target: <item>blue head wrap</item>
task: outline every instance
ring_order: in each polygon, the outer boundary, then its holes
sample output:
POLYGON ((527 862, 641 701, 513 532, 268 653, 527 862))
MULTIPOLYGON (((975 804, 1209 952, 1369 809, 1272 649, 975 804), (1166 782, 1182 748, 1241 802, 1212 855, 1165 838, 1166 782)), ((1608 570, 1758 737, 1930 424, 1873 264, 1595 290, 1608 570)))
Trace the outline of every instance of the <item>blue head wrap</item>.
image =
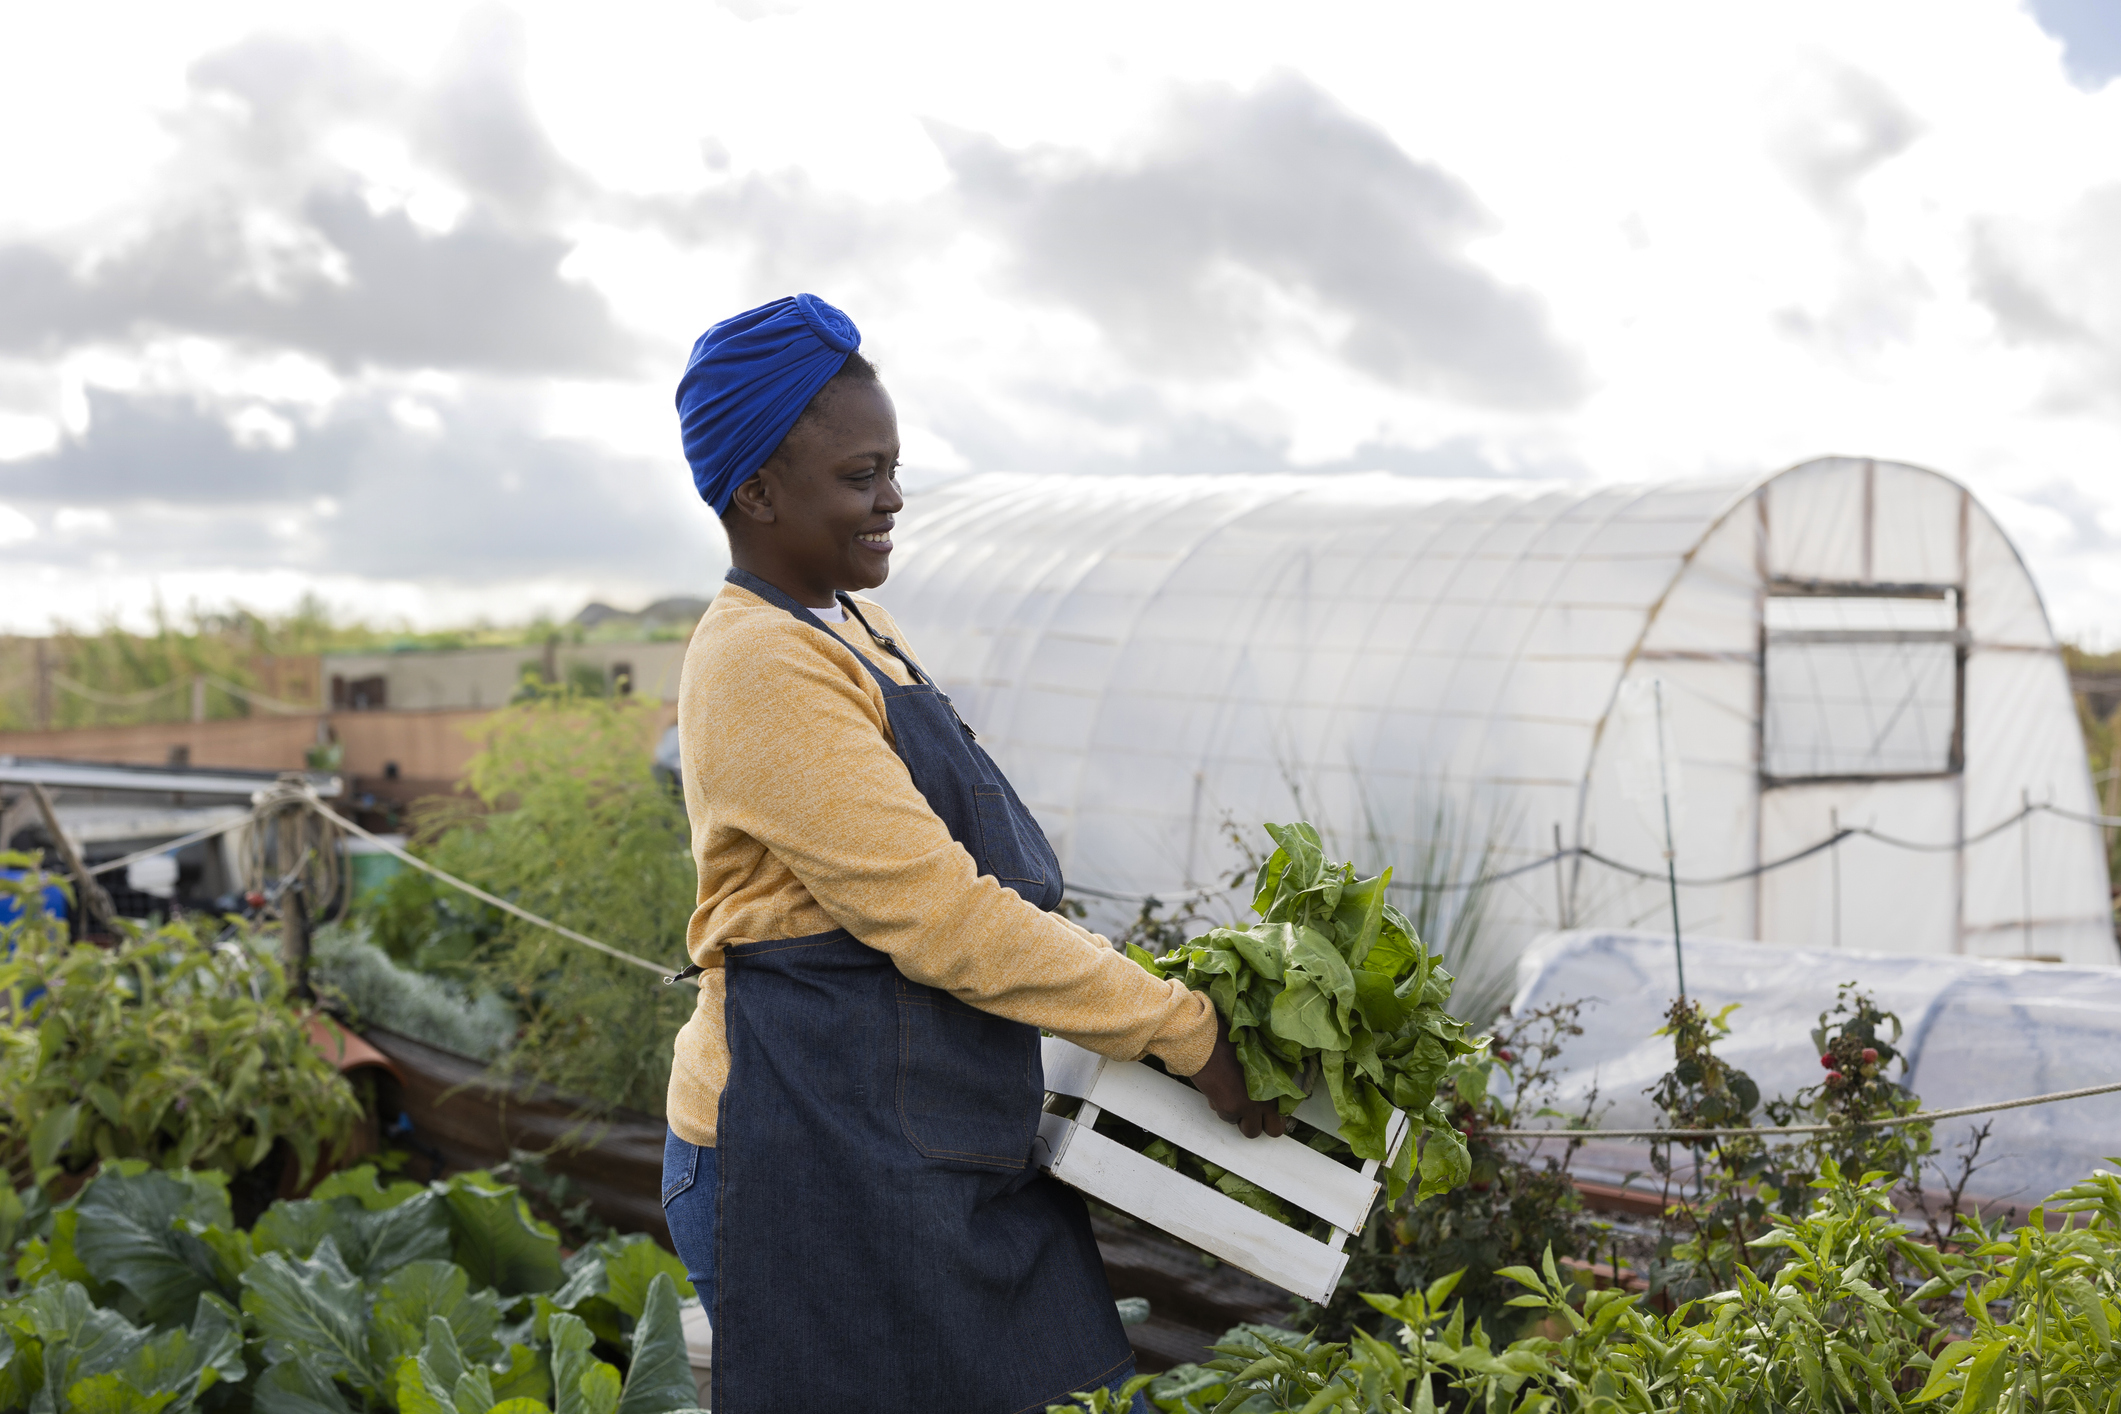
POLYGON ((696 341, 676 394, 684 451, 700 495, 718 516, 726 510, 736 488, 758 471, 784 439, 812 398, 842 367, 861 342, 858 329, 843 311, 807 293, 779 299, 719 322, 696 341))

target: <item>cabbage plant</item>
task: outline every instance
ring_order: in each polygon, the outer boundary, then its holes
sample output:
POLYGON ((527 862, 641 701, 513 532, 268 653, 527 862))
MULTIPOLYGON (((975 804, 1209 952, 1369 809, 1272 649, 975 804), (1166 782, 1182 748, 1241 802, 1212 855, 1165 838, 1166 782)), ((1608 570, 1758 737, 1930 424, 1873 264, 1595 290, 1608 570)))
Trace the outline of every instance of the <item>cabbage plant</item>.
POLYGON ((678 1260, 641 1235, 609 1239, 564 1257, 553 1232, 532 1218, 514 1190, 475 1172, 435 1184, 381 1183, 370 1166, 329 1176, 308 1199, 277 1202, 247 1231, 232 1224, 225 1178, 213 1172, 169 1172, 123 1161, 107 1164, 71 1203, 40 1213, 18 1199, 7 1214, 19 1237, 18 1291, 0 1302, 0 1411, 34 1414, 167 1414, 251 1410, 259 1414, 657 1414, 698 1404, 682 1334, 679 1303, 693 1294, 678 1260))

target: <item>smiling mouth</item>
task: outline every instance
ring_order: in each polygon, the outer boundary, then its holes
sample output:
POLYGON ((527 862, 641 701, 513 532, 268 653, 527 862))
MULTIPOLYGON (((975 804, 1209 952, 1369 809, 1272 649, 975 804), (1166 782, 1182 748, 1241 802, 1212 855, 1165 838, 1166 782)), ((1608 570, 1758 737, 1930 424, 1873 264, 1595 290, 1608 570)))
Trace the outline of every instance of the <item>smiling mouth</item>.
POLYGON ((889 552, 892 548, 891 533, 888 530, 861 534, 855 537, 856 543, 868 549, 884 552, 889 552))

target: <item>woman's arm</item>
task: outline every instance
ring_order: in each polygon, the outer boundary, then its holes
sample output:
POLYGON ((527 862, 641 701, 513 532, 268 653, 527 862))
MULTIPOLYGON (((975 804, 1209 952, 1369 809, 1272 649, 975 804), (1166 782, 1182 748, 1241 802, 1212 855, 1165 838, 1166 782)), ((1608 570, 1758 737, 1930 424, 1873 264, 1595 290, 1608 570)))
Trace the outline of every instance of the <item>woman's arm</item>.
POLYGON ((1142 970, 1096 936, 1035 908, 983 875, 928 805, 888 740, 881 694, 850 650, 783 614, 738 616, 714 651, 696 658, 699 676, 685 686, 687 767, 712 798, 717 826, 744 832, 771 851, 842 928, 891 957, 905 977, 943 989, 978 1009, 1044 1028, 1108 1056, 1127 1060, 1154 1053, 1177 1075, 1194 1075, 1210 1062, 1220 1032, 1208 998, 1142 970))

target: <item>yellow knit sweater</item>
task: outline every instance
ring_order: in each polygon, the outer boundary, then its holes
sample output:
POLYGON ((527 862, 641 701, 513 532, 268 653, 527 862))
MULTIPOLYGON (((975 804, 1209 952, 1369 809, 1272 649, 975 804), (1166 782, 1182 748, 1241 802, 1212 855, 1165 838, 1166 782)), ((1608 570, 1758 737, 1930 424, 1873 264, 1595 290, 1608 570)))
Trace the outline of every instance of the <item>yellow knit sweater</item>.
MULTIPOLYGON (((882 692, 854 653, 785 611, 736 586, 725 584, 699 624, 687 650, 678 698, 684 789, 698 874, 698 903, 687 930, 690 957, 704 968, 697 1009, 677 1038, 668 1099, 669 1124, 682 1139, 711 1147, 729 1064, 723 1020, 722 947, 732 943, 813 935, 839 928, 888 955, 906 978, 948 991, 971 1006, 1048 1030, 1112 1058, 1156 1054, 1174 1074, 1194 1075, 1206 1062, 1216 1039, 1215 1013, 1206 996, 1152 976, 1074 922, 1040 911, 984 875, 919 793, 892 745, 882 692)), ((898 683, 911 676, 851 618, 835 630, 898 683)), ((861 598, 863 614, 904 648, 904 639, 885 611, 861 598)))

